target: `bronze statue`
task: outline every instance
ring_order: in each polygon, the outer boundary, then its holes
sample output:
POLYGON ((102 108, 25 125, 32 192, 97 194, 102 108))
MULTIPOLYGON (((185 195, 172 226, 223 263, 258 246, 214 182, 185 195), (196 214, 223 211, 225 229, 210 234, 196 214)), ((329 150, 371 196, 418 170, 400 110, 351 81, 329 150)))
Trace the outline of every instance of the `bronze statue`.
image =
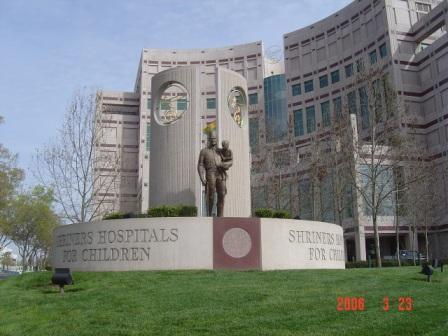
POLYGON ((215 191, 217 194, 217 217, 223 217, 224 199, 227 192, 226 186, 227 174, 227 170, 233 165, 233 157, 232 152, 229 148, 229 142, 225 140, 222 143, 223 148, 218 148, 216 136, 214 133, 210 133, 208 137, 208 147, 201 150, 199 155, 198 166, 198 172, 202 183, 206 189, 207 213, 208 216, 212 216, 213 207, 215 198, 215 191))

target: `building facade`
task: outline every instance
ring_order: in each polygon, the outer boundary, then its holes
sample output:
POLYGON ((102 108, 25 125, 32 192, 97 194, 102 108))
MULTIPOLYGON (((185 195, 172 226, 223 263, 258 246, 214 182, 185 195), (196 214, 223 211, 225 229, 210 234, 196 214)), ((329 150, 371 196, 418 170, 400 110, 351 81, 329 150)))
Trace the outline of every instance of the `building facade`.
MULTIPOLYGON (((104 211, 144 212, 149 206, 151 107, 151 77, 168 68, 201 64, 205 76, 210 75, 210 85, 201 92, 205 126, 216 118, 216 94, 212 78, 216 67, 229 68, 247 79, 249 108, 249 132, 252 157, 251 179, 253 208, 266 206, 286 209, 302 219, 313 218, 313 193, 306 177, 308 168, 299 163, 311 151, 311 139, 318 129, 329 127, 345 101, 349 101, 357 116, 359 137, 364 135, 366 111, 363 107, 362 91, 351 89, 356 73, 367 67, 381 66, 410 113, 415 117, 411 123, 402 125, 404 131, 414 135, 426 147, 439 179, 435 192, 439 196, 437 210, 430 226, 430 237, 433 254, 448 258, 448 179, 444 171, 447 165, 448 133, 448 37, 446 33, 448 21, 448 5, 446 0, 357 0, 330 16, 309 26, 284 35, 284 65, 267 61, 261 42, 214 49, 192 50, 172 50, 144 49, 140 59, 134 91, 118 93, 103 91, 102 96, 102 111, 110 125, 107 131, 110 136, 107 142, 99 145, 98 150, 115 152, 123 158, 120 171, 101 173, 117 176, 115 192, 110 192, 104 211)), ((353 207, 345 212, 343 224, 346 243, 347 259, 365 259, 373 239, 373 229, 370 217, 363 209, 362 200, 356 192, 352 192, 353 207)), ((395 212, 386 209, 380 219, 380 235, 383 255, 394 254, 395 212)), ((400 233, 405 248, 423 249, 422 231, 412 235, 403 223, 400 233)), ((334 222, 334 217, 329 213, 325 220, 334 222)), ((331 203, 330 198, 321 201, 331 203)))

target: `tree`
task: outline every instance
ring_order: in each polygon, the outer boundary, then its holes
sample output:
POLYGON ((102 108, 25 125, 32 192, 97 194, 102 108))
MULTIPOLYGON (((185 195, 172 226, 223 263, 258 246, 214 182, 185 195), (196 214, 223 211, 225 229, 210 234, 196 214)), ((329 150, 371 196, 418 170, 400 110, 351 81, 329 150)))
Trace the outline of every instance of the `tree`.
POLYGON ((53 200, 53 194, 51 190, 47 190, 41 186, 35 186, 32 190, 19 195, 12 203, 10 221, 8 230, 8 234, 17 247, 25 271, 32 263, 32 259, 41 251, 48 251, 51 244, 52 233, 54 229, 59 223, 59 219, 53 211, 51 207, 53 200))
MULTIPOLYGON (((0 142, 0 253, 10 242, 7 233, 7 229, 9 213, 8 209, 9 209, 13 198, 20 183, 23 179, 23 171, 16 166, 17 155, 11 154, 0 142)), ((3 121, 3 117, 0 116, 0 125, 3 121)))
POLYGON ((2 269, 5 270, 5 269, 9 269, 9 267, 14 265, 14 260, 12 257, 12 252, 8 251, 6 252, 5 252, 1 255, 0 260, 2 265, 2 269))
POLYGON ((101 94, 90 93, 84 90, 75 93, 67 109, 62 126, 56 138, 52 140, 35 155, 36 167, 35 175, 41 184, 54 190, 54 198, 62 213, 62 218, 69 223, 89 222, 98 216, 107 193, 113 191, 120 161, 118 154, 113 157, 100 151, 95 151, 95 147, 100 145, 106 137, 105 128, 106 120, 102 120, 101 109, 101 94), (113 173, 106 178, 94 170, 100 168, 113 173))
POLYGON ((403 145, 403 135, 401 129, 401 119, 404 113, 402 105, 396 93, 390 85, 387 76, 380 67, 372 67, 359 73, 352 91, 348 93, 348 113, 355 115, 357 111, 356 96, 359 96, 360 118, 359 122, 360 130, 354 139, 352 148, 355 155, 355 167, 351 172, 351 180, 364 204, 364 213, 371 218, 374 230, 374 243, 377 265, 381 268, 380 242, 378 228, 378 218, 393 212, 393 194, 395 190, 394 172, 400 164, 400 151, 403 145))

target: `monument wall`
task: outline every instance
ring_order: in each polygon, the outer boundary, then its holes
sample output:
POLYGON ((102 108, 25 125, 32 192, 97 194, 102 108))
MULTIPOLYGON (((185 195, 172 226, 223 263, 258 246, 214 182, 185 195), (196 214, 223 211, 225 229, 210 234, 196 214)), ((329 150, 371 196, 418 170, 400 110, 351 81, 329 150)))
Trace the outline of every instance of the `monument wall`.
POLYGON ((295 220, 247 218, 234 218, 188 217, 178 218, 168 217, 166 218, 146 218, 102 221, 93 223, 74 224, 61 226, 54 230, 52 256, 52 264, 54 268, 69 268, 75 271, 113 271, 158 270, 220 269, 238 270, 323 269, 345 268, 344 256, 345 256, 341 227, 334 224, 295 220))
POLYGON ((152 82, 151 146, 149 207, 178 204, 195 205, 202 216, 203 188, 197 172, 197 164, 200 150, 207 146, 206 135, 203 128, 209 121, 206 109, 202 108, 203 96, 212 81, 215 85, 216 105, 216 132, 219 148, 223 140, 228 140, 233 154, 233 166, 228 170, 227 191, 224 208, 224 215, 230 217, 247 217, 251 215, 250 192, 250 168, 249 137, 247 107, 247 83, 245 78, 236 72, 219 67, 215 68, 213 74, 209 69, 202 66, 184 66, 166 70, 153 76, 152 82))

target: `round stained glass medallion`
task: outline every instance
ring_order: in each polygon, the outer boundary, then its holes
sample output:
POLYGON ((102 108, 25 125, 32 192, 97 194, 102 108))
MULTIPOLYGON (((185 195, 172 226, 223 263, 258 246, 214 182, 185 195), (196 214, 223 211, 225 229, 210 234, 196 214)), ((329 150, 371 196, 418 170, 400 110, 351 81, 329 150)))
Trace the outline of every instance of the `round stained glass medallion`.
POLYGON ((247 109, 246 106, 246 99, 245 94, 243 90, 239 88, 233 88, 230 92, 228 96, 228 107, 232 117, 239 127, 243 127, 243 115, 247 109))
POLYGON ((178 83, 171 83, 164 89, 159 98, 156 115, 159 122, 164 125, 168 125, 173 123, 182 117, 185 112, 187 111, 189 103, 189 98, 188 93, 184 86, 178 83))

